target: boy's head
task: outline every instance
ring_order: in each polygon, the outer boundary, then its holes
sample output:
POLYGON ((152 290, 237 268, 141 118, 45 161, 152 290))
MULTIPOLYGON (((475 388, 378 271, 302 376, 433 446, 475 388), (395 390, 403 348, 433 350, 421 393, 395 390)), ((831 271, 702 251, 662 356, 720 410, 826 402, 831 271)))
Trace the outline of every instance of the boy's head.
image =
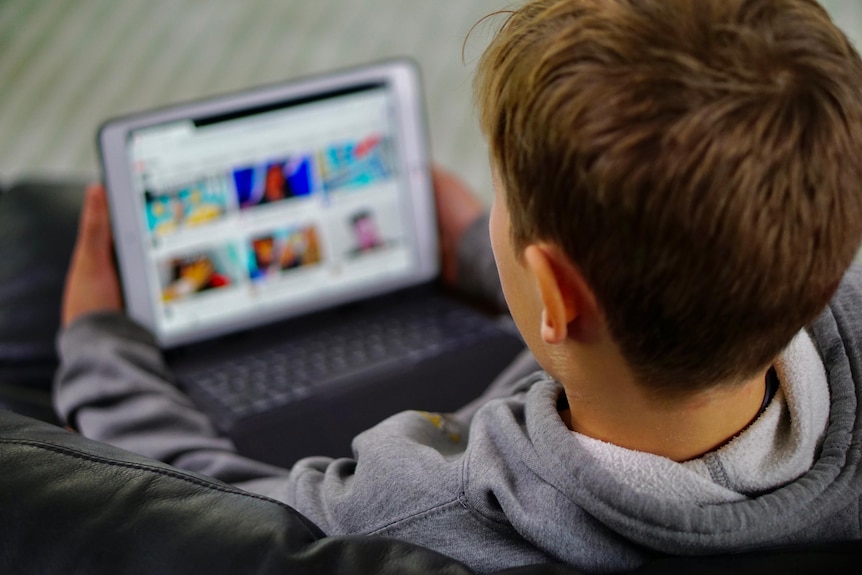
POLYGON ((862 237, 862 61, 815 0, 533 0, 514 11, 481 59, 476 85, 482 125, 510 215, 512 242, 517 253, 538 240, 559 246, 591 287, 612 336, 634 373, 647 384, 669 391, 701 390, 726 381, 740 381, 764 369, 799 330, 813 319, 831 298, 862 237))

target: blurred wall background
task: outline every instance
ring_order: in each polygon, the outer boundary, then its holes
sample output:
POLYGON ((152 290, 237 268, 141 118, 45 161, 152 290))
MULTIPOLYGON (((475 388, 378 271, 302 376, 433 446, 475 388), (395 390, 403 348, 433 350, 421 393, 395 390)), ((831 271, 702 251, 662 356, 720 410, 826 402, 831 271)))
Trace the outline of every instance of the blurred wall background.
POLYGON ((391 57, 407 55, 418 61, 424 76, 432 150, 435 160, 461 173, 487 198, 491 198, 486 149, 476 125, 471 98, 471 80, 476 58, 490 38, 488 25, 472 34, 462 62, 462 46, 471 26, 484 15, 509 4, 499 0, 0 0, 0 181, 6 183, 26 175, 97 177, 98 169, 94 132, 103 120, 112 116, 391 57))
MULTIPOLYGON (((487 200, 491 194, 485 146, 477 128, 471 98, 471 82, 475 61, 489 38, 491 26, 481 26, 470 36, 462 62, 462 46, 471 26, 484 15, 513 3, 507 0, 0 0, 0 181, 7 183, 24 175, 97 177, 98 169, 94 140, 98 124, 111 116, 399 55, 410 55, 418 61, 424 73, 432 150, 436 160, 463 175, 487 200)), ((841 26, 862 46, 862 0, 822 0, 841 26)))
POLYGON ((858 49, 862 49, 862 0, 820 0, 821 4, 825 6, 836 22, 854 42, 858 49))

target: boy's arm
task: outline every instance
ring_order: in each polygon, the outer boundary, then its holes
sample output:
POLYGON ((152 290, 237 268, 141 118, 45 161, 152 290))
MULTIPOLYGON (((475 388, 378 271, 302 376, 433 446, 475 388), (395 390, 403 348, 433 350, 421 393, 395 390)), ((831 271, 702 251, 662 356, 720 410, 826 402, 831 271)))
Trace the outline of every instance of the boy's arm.
POLYGON ((465 231, 457 248, 457 259, 459 272, 457 280, 457 286, 460 291, 468 295, 491 305, 498 311, 508 313, 508 307, 504 297, 490 241, 488 229, 489 215, 485 211, 481 216, 474 221, 465 231))
POLYGON ((172 464, 229 482, 235 482, 288 473, 282 469, 250 460, 236 454, 230 441, 217 435, 212 425, 171 382, 172 378, 151 334, 122 315, 121 289, 113 260, 111 231, 104 188, 96 185, 88 187, 80 220, 78 236, 65 286, 62 317, 63 329, 57 339, 61 363, 55 379, 54 404, 61 419, 87 436, 172 464))
POLYGON ((229 483, 233 483, 288 474, 286 470, 239 456, 230 440, 219 435, 211 423, 172 382, 172 377, 151 334, 118 312, 97 312, 79 318, 61 331, 57 342, 62 363, 55 378, 54 403, 59 416, 68 425, 86 436, 192 471, 198 472, 229 483))
POLYGON ((442 258, 442 274, 444 282, 470 296, 490 304, 500 311, 507 310, 497 271, 488 231, 488 211, 482 203, 457 176, 435 166, 432 171, 439 227, 442 258))

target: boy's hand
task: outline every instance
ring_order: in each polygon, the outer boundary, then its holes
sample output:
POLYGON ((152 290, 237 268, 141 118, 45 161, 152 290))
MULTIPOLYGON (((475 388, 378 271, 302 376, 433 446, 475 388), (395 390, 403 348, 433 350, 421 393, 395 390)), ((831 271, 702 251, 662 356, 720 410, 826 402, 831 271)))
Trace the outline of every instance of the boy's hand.
POLYGON ((442 259, 442 275, 444 282, 452 286, 456 286, 457 274, 457 246, 463 234, 470 225, 485 212, 485 208, 481 201, 471 192, 463 181, 453 174, 437 166, 432 166, 432 175, 438 218, 442 259))
POLYGON ((100 184, 93 184, 87 188, 79 223, 78 235, 66 281, 63 299, 62 316, 62 326, 66 327, 78 318, 86 314, 98 311, 123 311, 123 304, 119 280, 113 258, 113 242, 104 187, 100 184))

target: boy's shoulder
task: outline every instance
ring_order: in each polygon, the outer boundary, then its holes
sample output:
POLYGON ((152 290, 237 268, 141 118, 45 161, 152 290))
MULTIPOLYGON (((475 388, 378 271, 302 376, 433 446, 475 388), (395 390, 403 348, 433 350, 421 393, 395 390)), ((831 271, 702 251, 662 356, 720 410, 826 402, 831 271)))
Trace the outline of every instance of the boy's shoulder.
POLYGON ((821 315, 808 327, 816 341, 825 362, 852 363, 862 368, 862 262, 856 262, 848 270, 842 279, 833 297, 821 315))

